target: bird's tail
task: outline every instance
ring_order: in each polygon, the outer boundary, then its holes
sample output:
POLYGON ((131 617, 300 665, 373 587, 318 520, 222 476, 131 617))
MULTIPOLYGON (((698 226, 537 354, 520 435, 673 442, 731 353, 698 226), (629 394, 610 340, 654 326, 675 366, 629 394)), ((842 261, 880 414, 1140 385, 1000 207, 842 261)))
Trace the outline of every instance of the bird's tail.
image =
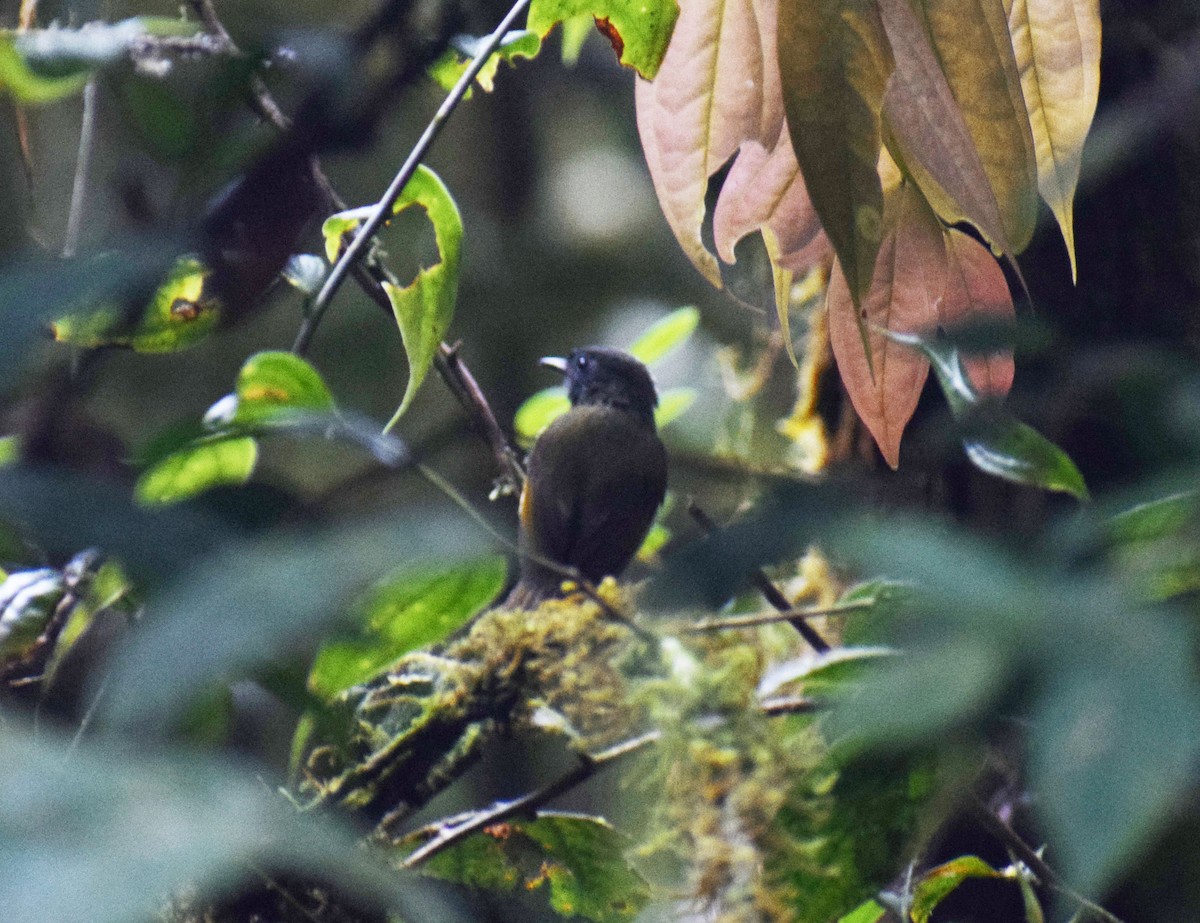
POLYGON ((533 610, 547 600, 561 596, 561 577, 555 576, 550 580, 538 575, 526 573, 521 577, 497 608, 509 610, 533 610))

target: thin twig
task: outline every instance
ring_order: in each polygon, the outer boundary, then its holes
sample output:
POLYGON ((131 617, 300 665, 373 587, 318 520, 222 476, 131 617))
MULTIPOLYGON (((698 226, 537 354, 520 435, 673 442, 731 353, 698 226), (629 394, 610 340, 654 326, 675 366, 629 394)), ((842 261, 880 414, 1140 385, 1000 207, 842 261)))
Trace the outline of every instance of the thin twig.
POLYGON ((67 224, 62 251, 64 259, 71 259, 77 252, 81 234, 88 179, 90 173, 94 143, 97 100, 97 80, 92 76, 85 85, 82 98, 82 113, 79 143, 67 224))
MULTIPOLYGON (((249 85, 251 106, 262 119, 282 131, 291 128, 291 122, 275 102, 262 78, 256 74, 251 79, 249 85)), ((190 0, 191 5, 208 33, 230 54, 240 54, 239 49, 217 14, 211 0, 190 0)))
MULTIPOLYGON (((763 595, 769 603, 781 613, 791 613, 794 607, 760 567, 753 572, 752 579, 755 586, 763 595)), ((803 618, 789 617, 787 620, 807 642, 819 653, 826 653, 832 648, 803 618)), ((689 500, 688 512, 706 534, 711 535, 719 529, 716 524, 693 500, 689 500)))
POLYGON ((871 600, 839 604, 828 607, 792 609, 771 613, 762 613, 718 619, 705 619, 688 626, 685 631, 692 633, 744 628, 823 616, 833 616, 842 615, 871 608, 875 603, 871 600))
POLYGON ((443 342, 436 357, 440 372, 463 406, 477 424, 491 447, 501 474, 509 486, 516 490, 520 489, 524 482, 525 473, 519 459, 519 454, 509 441, 499 424, 486 397, 468 368, 463 364, 459 353, 460 344, 449 346, 443 342))
POLYGON ((808 714, 816 711, 821 707, 816 700, 803 696, 782 696, 761 701, 760 710, 766 715, 771 717, 795 714, 808 714))
POLYGON ((1054 869, 1046 863, 1036 850, 1023 840, 1013 828, 999 818, 982 803, 975 802, 973 813, 983 827, 1005 845, 1017 859, 1030 869, 1044 885, 1074 901, 1091 914, 1108 923, 1124 923, 1121 919, 1100 905, 1070 887, 1054 869))
POLYGON ((391 214, 392 208, 451 114, 465 96, 472 83, 516 20, 528 7, 530 0, 517 0, 502 21, 483 43, 477 54, 436 112, 384 194, 367 219, 358 229, 353 239, 334 266, 314 300, 296 339, 293 350, 298 356, 305 353, 330 301, 347 275, 371 245, 375 234, 391 214))
POLYGON ((477 832, 512 817, 531 814, 555 798, 588 780, 603 768, 656 742, 662 737, 659 731, 652 731, 620 743, 595 755, 583 754, 577 765, 562 776, 539 789, 513 800, 497 802, 491 807, 437 825, 432 828, 437 831, 433 838, 409 855, 403 862, 404 868, 414 868, 441 852, 477 832))

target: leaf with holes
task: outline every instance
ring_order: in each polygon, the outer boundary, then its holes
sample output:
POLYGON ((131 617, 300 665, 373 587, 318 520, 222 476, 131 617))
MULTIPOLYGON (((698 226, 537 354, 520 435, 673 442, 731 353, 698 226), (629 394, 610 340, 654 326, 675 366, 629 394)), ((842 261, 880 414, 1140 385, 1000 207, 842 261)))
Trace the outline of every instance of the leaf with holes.
POLYGON ((784 119, 775 42, 777 13, 775 0, 692 0, 683 6, 661 68, 653 82, 638 80, 635 95, 638 129, 654 187, 667 222, 689 259, 714 286, 722 286, 717 260, 704 244, 701 232, 705 217, 705 199, 709 181, 746 142, 754 141, 771 150, 779 140, 784 119))
POLYGON ((621 63, 634 69, 645 79, 653 79, 659 70, 681 11, 675 0, 565 0, 532 0, 526 27, 544 38, 557 23, 585 15, 592 17, 600 30, 610 41, 621 63))

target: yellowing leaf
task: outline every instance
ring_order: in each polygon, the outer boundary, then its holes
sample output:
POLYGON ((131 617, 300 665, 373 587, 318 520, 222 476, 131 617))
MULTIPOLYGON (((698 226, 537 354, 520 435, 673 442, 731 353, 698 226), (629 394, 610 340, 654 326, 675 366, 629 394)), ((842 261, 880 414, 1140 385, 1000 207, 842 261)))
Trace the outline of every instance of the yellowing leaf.
POLYGON ((1070 259, 1073 279, 1077 276, 1073 228, 1073 200, 1078 180, 1083 146, 1095 111, 1098 96, 1101 43, 1101 26, 1098 0, 1005 0, 1012 40, 1035 146, 1039 190, 1058 221, 1070 259))
POLYGON ((880 0, 881 17, 897 62, 884 94, 883 117, 886 144, 924 193, 935 213, 946 223, 970 222, 999 251, 1012 253, 995 196, 963 116, 942 71, 925 30, 908 0, 880 0))
MULTIPOLYGON (((541 40, 537 33, 526 30, 510 31, 503 37, 500 44, 484 65, 474 80, 486 93, 493 90, 495 77, 501 61, 513 65, 520 58, 532 59, 540 52, 541 40)), ((438 58, 430 68, 430 76, 446 90, 452 89, 475 57, 483 40, 473 36, 458 36, 452 42, 452 46, 438 58)))
POLYGON ((718 262, 702 241, 701 229, 705 216, 705 197, 709 178, 724 166, 744 142, 755 141, 772 150, 779 138, 783 117, 775 42, 776 0, 688 0, 683 5, 671 42, 654 82, 638 80, 635 94, 638 128, 654 187, 667 221, 687 256, 714 286, 722 286, 718 262))
POLYGON ((804 273, 830 256, 830 245, 807 191, 789 138, 784 134, 771 152, 755 140, 744 143, 722 187, 714 213, 713 230, 718 254, 727 263, 735 263, 734 246, 743 238, 754 231, 766 228, 774 235, 777 254, 771 255, 776 265, 796 273, 804 273))
POLYGON ((163 504, 181 501, 216 486, 246 483, 253 471, 257 458, 257 443, 250 437, 222 438, 193 443, 159 460, 140 476, 135 487, 135 497, 142 504, 163 504))
POLYGON ((398 287, 384 282, 401 333, 409 363, 409 381, 400 405, 385 429, 390 430, 408 408, 431 366, 435 355, 453 318, 458 284, 458 267, 463 227, 457 207, 445 186, 433 171, 421 165, 395 204, 394 214, 414 204, 423 208, 433 225, 440 261, 431 267, 422 269, 408 286, 398 287))
POLYGON ((998 204, 1005 234, 1014 252, 1022 251, 1031 239, 1037 216, 1037 170, 1033 140, 1002 0, 915 0, 950 88, 962 112, 998 204))
POLYGON ((861 303, 870 287, 882 235, 883 194, 877 168, 881 145, 880 115, 885 85, 894 63, 874 0, 790 0, 779 7, 778 53, 787 123, 793 146, 811 199, 842 266, 853 303, 861 303))
POLYGON ((885 209, 883 240, 876 263, 873 281, 863 302, 861 322, 867 326, 871 355, 869 360, 859 333, 860 323, 844 274, 836 263, 827 295, 831 344, 841 377, 853 404, 891 468, 898 467, 901 435, 915 408, 930 368, 928 358, 888 337, 884 330, 910 333, 929 330, 937 323, 938 302, 946 286, 946 257, 939 223, 913 183, 905 183, 889 196, 885 209))
MULTIPOLYGON (((960 231, 949 229, 945 233, 945 245, 947 260, 946 289, 940 305, 939 320, 944 328, 969 323, 974 318, 986 318, 1001 321, 1015 320, 1015 310, 1003 272, 987 249, 960 231)), ((1014 375, 1014 362, 1011 350, 986 356, 968 356, 963 358, 963 366, 972 385, 982 396, 1003 396, 1010 390, 1014 375)))
POLYGON ((649 79, 655 76, 667 48, 679 13, 679 8, 675 0, 532 0, 526 27, 543 38, 557 23, 583 15, 594 17, 597 26, 609 39, 621 63, 635 69, 643 77, 649 79))
POLYGON ((51 323, 50 328, 55 340, 86 348, 120 346, 146 353, 172 352, 193 346, 208 336, 216 326, 219 316, 219 302, 205 295, 205 280, 210 272, 195 259, 188 257, 178 261, 140 316, 129 320, 119 308, 109 306, 67 316, 51 323))

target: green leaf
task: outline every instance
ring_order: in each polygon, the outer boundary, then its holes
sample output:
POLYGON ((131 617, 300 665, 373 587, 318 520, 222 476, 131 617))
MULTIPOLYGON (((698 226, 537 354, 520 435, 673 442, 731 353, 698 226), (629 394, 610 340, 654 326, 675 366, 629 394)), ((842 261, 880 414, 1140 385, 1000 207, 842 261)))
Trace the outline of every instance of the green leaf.
MULTIPOLYGON (((514 66, 518 58, 532 59, 540 52, 541 39, 537 33, 526 30, 509 31, 474 79, 485 92, 493 91, 495 76, 502 61, 514 66)), ((447 91, 451 90, 467 69, 485 39, 472 36, 456 36, 452 41, 451 46, 430 68, 430 76, 447 91)))
POLYGON ((855 304, 860 304, 871 284, 883 229, 883 194, 877 167, 881 145, 881 111, 884 89, 894 63, 874 0, 798 0, 779 4, 778 49, 785 109, 791 141, 813 204, 837 254, 855 304))
POLYGON ((172 895, 185 889, 201 898, 216 899, 240 885, 260 880, 256 868, 337 882, 340 890, 376 908, 390 907, 408 919, 444 919, 418 877, 380 867, 359 844, 357 834, 327 817, 302 816, 258 777, 232 768, 194 751, 173 758, 132 750, 132 740, 117 748, 73 744, 43 726, 36 734, 9 721, 0 730, 5 757, 0 764, 0 897, 5 923, 40 923, 52 920, 86 920, 90 923, 118 923, 159 918, 172 895))
POLYGON ((1144 851, 1155 833, 1178 816, 1179 806, 1189 789, 1200 748, 1195 730, 1200 724, 1200 700, 1192 658, 1194 639, 1183 624, 1163 619, 1160 613, 1086 612, 1086 617, 1098 620, 1097 633, 1083 643, 1077 638, 1062 665, 1045 676, 1046 689, 1032 717, 1030 780, 1063 877, 1084 894, 1099 894, 1144 851), (1137 632, 1134 644, 1127 631, 1137 632))
POLYGON ((593 17, 597 25, 609 39, 621 63, 635 69, 645 79, 652 80, 657 72, 670 40, 679 11, 676 0, 652 0, 633 2, 629 0, 532 0, 526 27, 544 38, 555 24, 585 15, 593 17))
POLYGON ((52 567, 10 573, 0 583, 0 665, 10 659, 18 659, 28 652, 49 621, 65 591, 62 575, 52 567))
POLYGON ((1173 536, 1186 526, 1195 522, 1200 512, 1200 491, 1185 491, 1136 505, 1114 516, 1108 525, 1108 532, 1112 541, 1122 544, 1163 538, 1173 536))
POLYGON ((334 214, 324 221, 322 227, 322 232, 325 242, 327 260, 332 264, 336 261, 342 249, 343 239, 345 235, 367 220, 374 210, 374 206, 362 206, 334 214))
POLYGON ((797 682, 803 691, 811 693, 842 687, 861 678, 866 667, 882 658, 898 656, 898 650, 886 647, 839 647, 814 657, 807 657, 774 665, 765 671, 758 687, 759 696, 765 697, 778 693, 783 687, 797 682))
POLYGON ((925 873, 916 884, 913 893, 913 900, 910 912, 913 923, 927 923, 938 904, 968 878, 1003 878, 1008 876, 993 868, 977 856, 967 855, 955 859, 934 868, 925 873))
POLYGON ((1069 494, 1081 500, 1088 500, 1090 495, 1081 473, 1065 452, 1026 424, 1006 415, 997 420, 990 420, 975 433, 964 438, 964 445, 967 456, 976 467, 983 471, 1013 482, 1069 494))
POLYGON ((565 917, 577 916, 600 923, 620 923, 633 919, 649 900, 649 887, 623 857, 624 839, 603 819, 579 815, 543 812, 533 821, 518 819, 496 825, 434 856, 422 869, 431 875, 481 888, 509 892, 519 884, 529 891, 548 884, 550 907, 565 917))
POLYGON ((522 403, 514 415, 514 428, 519 442, 525 445, 530 445, 542 431, 556 419, 570 409, 570 403, 565 390, 562 386, 554 386, 537 392, 522 403))
POLYGON ((404 517, 342 526, 324 531, 276 535, 252 541, 230 539, 147 602, 147 621, 113 660, 112 679, 101 705, 105 719, 121 725, 145 725, 165 731, 191 697, 214 682, 245 676, 265 662, 300 643, 308 644, 344 616, 344 605, 366 582, 401 563, 414 567, 429 567, 433 560, 458 560, 481 553, 478 533, 463 521, 443 514, 435 518, 404 517))
POLYGON ((578 61, 583 46, 593 29, 594 21, 591 16, 584 14, 564 19, 561 24, 561 55, 562 61, 565 65, 572 66, 578 61))
POLYGON ((698 396, 696 389, 688 387, 682 387, 667 390, 660 396, 659 403, 655 411, 655 418, 656 426, 660 429, 682 416, 694 403, 698 396))
POLYGON ((119 308, 104 307, 88 312, 69 315, 51 323, 51 332, 55 340, 84 348, 119 346, 146 353, 174 352, 195 345, 204 339, 215 329, 220 313, 219 303, 205 294, 205 280, 209 274, 208 270, 194 258, 186 257, 178 260, 141 315, 131 324, 119 308))
POLYGON ((886 913, 886 909, 874 900, 870 900, 860 905, 848 914, 840 917, 837 923, 879 923, 886 913))
MULTIPOLYGON (((292 353, 280 351, 269 351, 255 354, 244 363, 237 377, 234 394, 236 407, 226 423, 236 428, 257 428, 276 422, 298 411, 325 412, 334 410, 333 397, 320 375, 309 363, 292 353)), ((209 409, 214 418, 219 416, 209 409)))
POLYGON ((458 286, 458 269, 463 228, 458 209, 446 187, 430 169, 421 166, 405 188, 393 210, 395 214, 414 204, 424 209, 433 226, 440 259, 435 265, 421 270, 409 285, 401 288, 385 282, 384 288, 391 302, 404 344, 409 363, 409 380, 401 403, 384 431, 390 430, 409 407, 428 371, 453 318, 458 286))
POLYGON ((35 104, 49 103, 81 91, 94 70, 126 60, 133 45, 149 35, 187 36, 196 34, 197 26, 178 20, 146 17, 130 19, 113 24, 91 23, 79 29, 55 28, 0 32, 0 87, 20 103, 35 104))
POLYGON ((892 340, 919 350, 928 357, 953 415, 967 426, 963 441, 967 457, 981 470, 1013 482, 1071 494, 1081 500, 1089 499, 1089 493, 1079 469, 1064 451, 1031 428, 994 404, 985 405, 967 374, 957 347, 952 343, 919 335, 886 331, 885 335, 892 340))
POLYGON ((652 325, 630 346, 628 352, 647 366, 667 357, 686 344, 698 326, 700 318, 699 312, 695 307, 688 306, 677 309, 652 325))
POLYGON ((140 476, 135 487, 135 496, 140 503, 151 505, 174 503, 190 498, 216 486, 244 484, 252 475, 257 459, 257 442, 251 437, 229 437, 199 441, 178 450, 157 461, 140 476))
POLYGON ((472 563, 430 570, 403 570, 380 581, 353 608, 351 619, 360 628, 356 637, 329 643, 318 653, 309 677, 309 689, 327 700, 344 690, 372 678, 404 654, 442 640, 482 610, 503 588, 507 570, 505 558, 493 556, 472 563))
POLYGON ((19 437, 15 436, 8 436, 4 437, 0 437, 0 467, 3 467, 14 464, 20 460, 21 454, 21 441, 19 437))

